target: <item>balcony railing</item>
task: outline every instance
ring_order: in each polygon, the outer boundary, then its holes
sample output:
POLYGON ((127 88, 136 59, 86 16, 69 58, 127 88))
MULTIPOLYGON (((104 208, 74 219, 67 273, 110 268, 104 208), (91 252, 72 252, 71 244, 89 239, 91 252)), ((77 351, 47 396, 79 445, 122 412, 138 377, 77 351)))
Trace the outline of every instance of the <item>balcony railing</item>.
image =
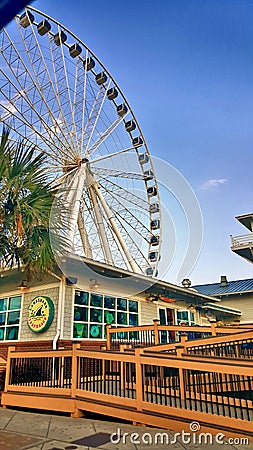
POLYGON ((232 249, 235 249, 241 247, 253 247, 253 233, 251 233, 249 234, 237 236, 231 236, 231 245, 232 249))

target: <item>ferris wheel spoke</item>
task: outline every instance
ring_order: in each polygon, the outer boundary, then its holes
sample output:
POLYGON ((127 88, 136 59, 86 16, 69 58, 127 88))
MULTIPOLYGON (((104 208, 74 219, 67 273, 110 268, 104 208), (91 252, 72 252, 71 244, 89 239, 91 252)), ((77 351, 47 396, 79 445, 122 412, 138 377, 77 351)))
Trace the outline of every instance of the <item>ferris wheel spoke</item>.
POLYGON ((138 173, 121 171, 110 169, 94 167, 93 170, 94 174, 99 177, 99 176, 104 177, 104 176, 108 177, 125 178, 139 180, 145 180, 145 176, 141 174, 138 173))
MULTIPOLYGON (((78 149, 77 132, 75 123, 75 119, 72 101, 71 95, 69 82, 68 75, 66 67, 66 61, 64 55, 64 49, 63 45, 60 45, 61 54, 62 58, 62 64, 64 69, 65 81, 67 93, 68 103, 70 111, 71 117, 71 135, 75 137, 75 149, 78 149)), ((58 27, 58 31, 60 34, 60 27, 58 27)))
MULTIPOLYGON (((34 125, 31 128, 31 125, 25 118, 24 110, 20 109, 20 108, 17 104, 18 100, 20 100, 20 97, 23 97, 24 93, 20 94, 17 87, 14 86, 10 79, 5 75, 5 78, 9 81, 8 88, 9 94, 10 94, 10 87, 14 88, 12 92, 14 95, 8 95, 3 91, 1 84, 0 91, 8 103, 4 104, 2 101, 0 104, 1 108, 5 110, 5 114, 1 116, 1 120, 6 119, 16 118, 20 125, 16 124, 16 126, 11 128, 18 133, 20 128, 24 125, 28 127, 32 136, 34 132, 50 149, 51 153, 47 153, 52 157, 53 153, 58 160, 61 160, 61 156, 62 152, 53 144, 51 140, 44 136, 40 131, 36 129, 34 125), (14 94, 15 90, 17 94, 14 94)), ((33 109, 33 105, 31 103, 31 109, 33 109)), ((2 69, 0 69, 0 73, 2 73, 2 69)), ((29 135, 27 137, 29 140, 29 135)), ((44 152, 45 154, 48 152, 44 152)), ((22 108, 22 102, 21 105, 22 108)))
POLYGON ((92 258, 92 249, 89 240, 88 235, 84 221, 82 212, 83 211, 79 210, 78 218, 77 222, 78 228, 82 242, 82 244, 86 257, 91 258, 92 258))
POLYGON ((149 228, 144 225, 142 220, 133 212, 133 208, 138 208, 131 202, 131 209, 127 207, 126 202, 120 201, 118 196, 114 195, 111 191, 107 190, 103 185, 103 188, 106 192, 107 195, 111 200, 109 204, 110 208, 114 211, 116 217, 120 216, 120 217, 126 221, 126 222, 131 228, 148 242, 149 242, 151 233, 149 228))
POLYGON ((144 254, 141 250, 137 245, 135 240, 134 239, 132 234, 126 228, 124 219, 115 211, 114 212, 114 213, 122 228, 122 229, 130 242, 132 249, 131 254, 133 255, 135 252, 135 261, 141 271, 143 271, 143 268, 150 265, 149 262, 144 254))
POLYGON ((136 149, 134 147, 130 147, 113 153, 110 153, 106 155, 96 159, 92 159, 90 162, 90 165, 94 164, 103 160, 117 156, 124 153, 129 152, 136 149))
MULTIPOLYGON (((19 100, 21 117, 25 116, 27 111, 35 111, 34 105, 36 104, 37 98, 35 100, 34 93, 31 101, 27 94, 32 91, 30 90, 34 83, 33 79, 28 69, 16 47, 13 43, 6 30, 3 30, 2 35, 1 48, 2 46, 2 53, 6 63, 9 67, 12 74, 16 80, 19 86, 20 87, 14 86, 14 84, 3 70, 0 71, 3 75, 3 83, 1 87, 1 91, 6 98, 11 101, 11 97, 15 97, 16 100, 19 100), (11 86, 15 93, 11 96, 11 86), (7 46, 9 51, 3 51, 7 46), (7 96, 3 89, 7 90, 8 88, 7 96)), ((36 111, 37 124, 43 123, 40 116, 36 111)), ((34 128, 30 125, 31 130, 34 128)))
MULTIPOLYGON (((87 71, 85 68, 84 73, 83 88, 83 92, 81 104, 81 115, 82 119, 81 123, 80 142, 79 144, 81 152, 82 154, 84 140, 85 128, 85 123, 86 117, 85 113, 86 107, 86 102, 87 82, 87 71)), ((88 49, 86 49, 86 53, 85 57, 87 60, 88 56, 88 49)))
POLYGON ((120 232, 119 231, 112 213, 99 188, 97 183, 96 183, 92 186, 103 208, 110 223, 114 233, 118 240, 123 251, 127 258, 128 262, 130 266, 134 272, 138 272, 138 267, 130 254, 122 236, 120 232))
POLYGON ((99 139, 89 148, 87 148, 86 153, 86 157, 89 158, 92 156, 92 155, 107 138, 109 136, 110 136, 117 127, 123 120, 123 116, 119 116, 104 133, 100 135, 99 139))
POLYGON ((87 143, 85 146, 85 152, 84 157, 86 157, 87 151, 88 148, 92 139, 98 120, 102 110, 104 102, 106 98, 106 92, 110 85, 110 80, 106 88, 102 85, 101 85, 93 105, 91 111, 90 115, 87 122, 87 125, 84 132, 84 137, 87 136, 88 140, 87 139, 87 143))
POLYGON ((62 127, 64 124, 64 131, 67 135, 69 142, 69 146, 75 149, 77 148, 77 144, 73 141, 73 133, 72 131, 73 121, 72 104, 71 99, 69 101, 69 93, 68 84, 66 87, 66 79, 65 70, 62 66, 62 48, 61 50, 62 45, 56 46, 54 42, 52 33, 48 33, 48 39, 51 56, 52 68, 54 76, 55 88, 56 93, 55 98, 57 102, 59 114, 60 116, 58 120, 62 121, 62 127), (69 127, 67 119, 70 119, 71 128, 69 127), (71 102, 71 106, 70 107, 69 102, 71 102))
MULTIPOLYGON (((117 184, 107 178, 101 177, 103 181, 103 186, 105 189, 107 185, 109 189, 112 192, 116 192, 117 196, 122 197, 120 198, 126 199, 130 202, 131 202, 147 211, 149 206, 149 204, 144 198, 139 196, 135 193, 131 192, 131 191, 124 188, 124 187, 117 184)), ((101 181, 100 179, 100 183, 101 185, 101 181)))
MULTIPOLYGON (((15 62, 18 57, 18 52, 16 53, 15 45, 13 48, 10 38, 9 39, 13 54, 15 55, 15 59, 8 60, 5 54, 4 58, 7 64, 10 64, 10 69, 13 76, 15 76, 18 86, 16 86, 7 74, 7 73, 0 69, 1 77, 1 82, 0 91, 5 98, 7 103, 5 104, 1 103, 1 105, 6 111, 6 115, 12 115, 19 119, 23 123, 27 125, 31 129, 31 133, 34 132, 40 136, 40 138, 52 149, 57 147, 52 141, 51 145, 47 139, 48 131, 58 140, 58 138, 54 132, 39 114, 35 108, 36 102, 34 97, 31 101, 28 94, 33 89, 33 84, 28 85, 27 82, 28 78, 33 82, 33 80, 28 69, 22 61, 20 61, 16 68, 17 72, 15 72, 15 62), (30 112, 34 113, 29 123, 25 118, 30 112), (42 129, 46 130, 46 136, 43 137, 42 129), (24 70, 26 74, 25 79, 21 76, 24 70), (40 125, 40 131, 36 129, 36 125, 40 125), (19 111, 19 118, 14 112, 19 111), (22 85, 21 81, 24 81, 22 85)), ((57 155, 58 159, 61 153, 59 148, 57 155)))
POLYGON ((96 218, 96 220, 99 232, 99 236, 101 240, 101 244, 105 259, 107 263, 112 265, 113 261, 110 249, 107 238, 101 213, 97 198, 97 193, 95 189, 93 184, 93 186, 90 186, 89 190, 90 196, 93 206, 96 218))
POLYGON ((85 108, 86 86, 86 75, 81 58, 76 58, 75 73, 74 87, 73 110, 76 130, 76 134, 78 155, 81 159, 82 151, 82 138, 83 122, 85 119, 85 108))
POLYGON ((42 50, 36 35, 34 31, 34 27, 32 26, 29 31, 24 31, 17 20, 18 29, 23 42, 26 53, 29 60, 33 75, 30 72, 26 66, 22 57, 16 48, 15 49, 19 57, 20 62, 26 70, 26 72, 34 88, 33 95, 36 95, 38 110, 39 115, 44 117, 44 123, 46 119, 50 119, 50 123, 46 122, 52 131, 57 130, 57 136, 54 132, 54 139, 59 140, 59 136, 61 136, 61 141, 64 140, 68 148, 69 145, 62 128, 64 128, 59 126, 56 115, 49 106, 51 103, 50 99, 55 98, 55 92, 50 74, 48 70, 42 50), (27 37, 25 39, 25 33, 29 33, 27 37))

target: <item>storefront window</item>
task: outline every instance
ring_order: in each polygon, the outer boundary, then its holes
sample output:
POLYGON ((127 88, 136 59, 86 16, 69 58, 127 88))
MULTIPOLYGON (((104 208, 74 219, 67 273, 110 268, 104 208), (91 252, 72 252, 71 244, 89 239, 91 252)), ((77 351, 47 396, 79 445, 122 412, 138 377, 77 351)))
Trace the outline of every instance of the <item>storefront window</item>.
POLYGON ((138 302, 133 300, 98 294, 79 291, 75 291, 74 308, 73 339, 104 339, 106 331, 106 324, 118 325, 119 326, 138 326, 138 302))
POLYGON ((14 297, 2 298, 0 300, 0 341, 9 340, 18 340, 19 332, 20 319, 21 301, 21 296, 12 296, 14 297))

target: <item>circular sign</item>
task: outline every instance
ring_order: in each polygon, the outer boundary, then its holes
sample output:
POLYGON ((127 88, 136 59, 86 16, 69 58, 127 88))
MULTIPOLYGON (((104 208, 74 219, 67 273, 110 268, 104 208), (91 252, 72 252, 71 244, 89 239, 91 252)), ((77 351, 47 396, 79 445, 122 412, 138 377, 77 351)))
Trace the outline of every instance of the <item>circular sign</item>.
POLYGON ((36 296, 31 302, 28 308, 28 325, 30 329, 34 332, 38 333, 46 331, 50 326, 53 320, 54 314, 54 305, 52 301, 49 297, 43 296, 36 296))

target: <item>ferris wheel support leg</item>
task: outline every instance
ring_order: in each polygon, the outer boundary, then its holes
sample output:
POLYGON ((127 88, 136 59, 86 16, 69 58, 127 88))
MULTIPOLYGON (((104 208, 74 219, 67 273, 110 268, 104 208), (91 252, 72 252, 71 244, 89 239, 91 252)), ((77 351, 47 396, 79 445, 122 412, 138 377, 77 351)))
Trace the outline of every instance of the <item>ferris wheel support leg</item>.
POLYGON ((114 219, 113 215, 100 190, 97 183, 96 182, 93 186, 94 191, 95 190, 96 194, 99 199, 102 206, 106 214, 111 225, 112 229, 115 234, 122 249, 128 261, 130 266, 135 273, 140 273, 140 269, 139 268, 133 259, 127 248, 127 247, 121 234, 114 219))
POLYGON ((87 258, 92 258, 92 250, 90 245, 86 228, 84 222, 83 218, 80 211, 79 212, 77 222, 80 235, 85 254, 87 258))
POLYGON ((106 261, 109 264, 113 264, 113 261, 109 245, 105 231, 103 222, 99 207, 97 200, 96 194, 93 188, 93 186, 91 186, 89 190, 91 199, 93 205, 96 218, 102 244, 102 247, 106 261))

